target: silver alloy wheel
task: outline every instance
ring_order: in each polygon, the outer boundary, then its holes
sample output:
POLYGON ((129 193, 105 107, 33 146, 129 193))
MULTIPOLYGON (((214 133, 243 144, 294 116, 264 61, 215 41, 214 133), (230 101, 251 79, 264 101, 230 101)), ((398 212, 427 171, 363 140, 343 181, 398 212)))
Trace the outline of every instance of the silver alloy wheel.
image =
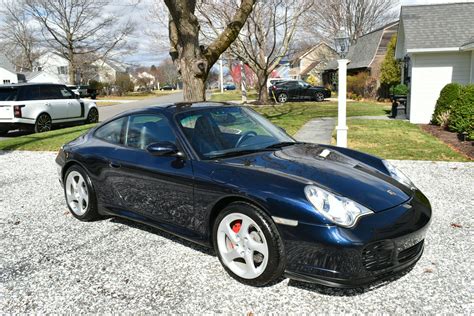
POLYGON ((323 93, 319 92, 317 93, 316 94, 316 101, 320 102, 324 101, 325 98, 323 93))
POLYGON ((79 172, 75 171, 71 171, 67 177, 65 186, 66 190, 66 196, 67 202, 72 211, 77 215, 81 216, 85 214, 88 208, 89 204, 89 195, 86 182, 83 177, 79 172))
POLYGON ((265 271, 268 261, 269 250, 267 242, 263 232, 254 220, 248 216, 240 213, 231 213, 222 219, 218 226, 217 235, 217 244, 219 253, 224 264, 234 273, 238 276, 245 279, 254 279, 258 277, 265 271))
POLYGON ((279 95, 278 96, 278 100, 280 103, 284 103, 288 100, 288 96, 284 93, 283 93, 279 95))
POLYGON ((43 132, 50 131, 52 126, 51 118, 46 114, 42 114, 38 117, 37 122, 37 131, 39 132, 43 132))

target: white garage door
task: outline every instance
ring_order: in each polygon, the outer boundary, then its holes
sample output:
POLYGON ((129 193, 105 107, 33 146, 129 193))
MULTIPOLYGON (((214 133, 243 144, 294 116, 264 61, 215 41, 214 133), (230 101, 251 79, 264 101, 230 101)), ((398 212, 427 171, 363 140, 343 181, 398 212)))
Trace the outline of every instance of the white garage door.
POLYGON ((447 83, 455 82, 466 84, 470 82, 471 52, 454 52, 452 53, 431 53, 417 54, 413 55, 411 60, 412 64, 410 95, 410 122, 415 123, 429 123, 441 90, 447 83))

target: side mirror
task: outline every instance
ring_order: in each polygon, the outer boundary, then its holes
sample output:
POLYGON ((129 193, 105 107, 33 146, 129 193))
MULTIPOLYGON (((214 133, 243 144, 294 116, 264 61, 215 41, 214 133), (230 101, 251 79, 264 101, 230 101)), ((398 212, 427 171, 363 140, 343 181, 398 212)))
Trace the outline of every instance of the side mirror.
POLYGON ((156 156, 173 156, 182 157, 183 155, 179 150, 176 145, 170 142, 166 141, 161 141, 163 142, 159 142, 148 145, 146 149, 151 155, 156 156))

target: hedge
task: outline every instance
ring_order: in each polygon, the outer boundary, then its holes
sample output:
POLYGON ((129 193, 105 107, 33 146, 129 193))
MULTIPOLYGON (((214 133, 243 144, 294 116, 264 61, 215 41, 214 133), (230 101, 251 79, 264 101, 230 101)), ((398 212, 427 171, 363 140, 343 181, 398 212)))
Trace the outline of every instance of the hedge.
POLYGON ((467 133, 468 139, 474 140, 474 85, 470 84, 472 85, 467 85, 461 88, 458 98, 452 103, 449 118, 449 122, 448 124, 449 130, 462 134, 467 133))
POLYGON ((445 86, 441 91, 438 99, 436 105, 435 110, 432 117, 432 124, 444 126, 448 124, 449 120, 450 113, 454 102, 459 98, 461 92, 462 86, 457 83, 450 83, 445 86))

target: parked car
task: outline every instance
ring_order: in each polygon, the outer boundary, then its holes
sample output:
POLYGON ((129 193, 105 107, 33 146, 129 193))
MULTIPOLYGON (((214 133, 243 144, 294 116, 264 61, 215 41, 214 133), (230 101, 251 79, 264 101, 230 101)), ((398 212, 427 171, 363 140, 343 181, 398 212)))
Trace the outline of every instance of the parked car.
POLYGON ((82 98, 90 97, 91 98, 95 100, 98 94, 96 89, 94 89, 87 85, 68 85, 67 87, 71 89, 74 93, 82 98))
POLYGON ((67 204, 73 216, 82 221, 94 220, 102 215, 123 217, 159 228, 214 249, 225 270, 240 282, 256 286, 267 285, 280 278, 284 272, 291 278, 339 287, 357 287, 411 268, 422 256, 425 235, 431 218, 431 206, 427 199, 406 176, 388 162, 373 156, 345 148, 298 142, 250 108, 212 103, 182 103, 150 107, 123 113, 103 123, 61 148, 56 158, 67 204))
POLYGON ((81 99, 70 89, 64 85, 54 84, 36 84, 26 83, 28 84, 5 85, 0 87, 0 133, 4 134, 13 129, 30 129, 36 132, 43 132, 51 130, 53 125, 66 125, 98 122, 99 117, 97 107, 95 103, 86 101, 81 99))
POLYGON ((271 98, 275 98, 278 102, 283 103, 290 101, 309 101, 314 100, 320 102, 324 101, 325 98, 329 98, 331 95, 331 90, 321 86, 313 86, 301 80, 295 81, 289 81, 278 83, 274 85, 269 88, 269 93, 271 98))
POLYGON ((165 85, 161 87, 160 90, 176 90, 176 86, 172 85, 165 85))
POLYGON ((224 84, 223 88, 225 91, 236 90, 236 85, 233 83, 227 83, 225 84, 224 84))

